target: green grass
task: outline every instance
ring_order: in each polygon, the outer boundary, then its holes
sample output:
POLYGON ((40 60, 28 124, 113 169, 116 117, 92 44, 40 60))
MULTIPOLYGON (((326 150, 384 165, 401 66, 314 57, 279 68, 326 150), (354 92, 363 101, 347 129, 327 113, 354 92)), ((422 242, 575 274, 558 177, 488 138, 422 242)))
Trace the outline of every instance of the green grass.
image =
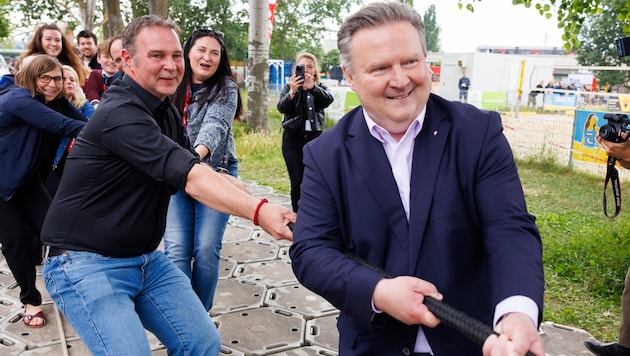
MULTIPOLYGON (((616 340, 621 316, 620 301, 625 275, 630 265, 630 220, 622 203, 622 212, 619 218, 609 219, 604 215, 602 197, 605 177, 596 177, 572 171, 549 160, 517 161, 530 213, 537 215, 537 222, 543 241, 543 256, 546 278, 546 290, 544 320, 581 328, 598 338, 608 341, 616 340)), ((609 201, 609 213, 615 207, 609 201)), ((622 181, 622 197, 625 185, 622 181)))
MULTIPOLYGON (((616 340, 621 316, 620 301, 625 274, 630 264, 630 207, 623 205, 620 217, 611 220, 603 214, 602 200, 604 177, 594 177, 560 166, 550 159, 540 158, 517 162, 529 210, 537 219, 543 242, 543 255, 546 281, 545 306, 543 320, 584 329, 595 337, 607 341, 616 340)), ((289 194, 289 181, 281 151, 280 114, 270 105, 269 125, 270 134, 248 133, 246 123, 235 123, 235 135, 238 155, 240 160, 239 169, 241 177, 273 188, 277 193, 289 194)), ((626 182, 622 182, 622 196, 629 188, 626 182)), ((609 212, 614 209, 614 204, 609 203, 609 212)))

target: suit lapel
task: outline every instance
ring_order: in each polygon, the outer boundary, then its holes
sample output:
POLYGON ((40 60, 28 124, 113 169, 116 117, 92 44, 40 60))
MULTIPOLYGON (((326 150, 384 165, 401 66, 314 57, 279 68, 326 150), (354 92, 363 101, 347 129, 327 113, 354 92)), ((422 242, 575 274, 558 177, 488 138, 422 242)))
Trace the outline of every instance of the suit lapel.
POLYGON ((421 246, 423 240, 434 195, 434 191, 439 169, 451 126, 450 122, 445 119, 447 114, 429 101, 426 115, 422 130, 417 137, 414 147, 412 171, 411 175, 409 233, 409 255, 410 267, 409 274, 414 276, 420 253, 421 246))
POLYGON ((359 111, 353 121, 352 126, 348 131, 346 146, 350 157, 363 177, 369 191, 365 194, 371 194, 375 201, 376 207, 364 207, 368 209, 379 209, 392 230, 394 237, 403 250, 408 248, 408 224, 395 180, 391 171, 391 166, 384 151, 382 144, 369 133, 362 111, 359 111))

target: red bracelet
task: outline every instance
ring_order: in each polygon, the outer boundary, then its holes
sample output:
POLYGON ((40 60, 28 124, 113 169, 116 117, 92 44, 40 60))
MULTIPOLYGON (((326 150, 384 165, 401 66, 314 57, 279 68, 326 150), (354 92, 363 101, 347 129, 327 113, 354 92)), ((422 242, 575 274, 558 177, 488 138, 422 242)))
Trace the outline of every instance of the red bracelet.
POLYGON ((259 211, 261 207, 264 203, 268 203, 268 201, 266 198, 262 198, 264 199, 261 199, 256 208, 254 213, 253 220, 253 224, 257 226, 259 225, 258 219, 259 211))

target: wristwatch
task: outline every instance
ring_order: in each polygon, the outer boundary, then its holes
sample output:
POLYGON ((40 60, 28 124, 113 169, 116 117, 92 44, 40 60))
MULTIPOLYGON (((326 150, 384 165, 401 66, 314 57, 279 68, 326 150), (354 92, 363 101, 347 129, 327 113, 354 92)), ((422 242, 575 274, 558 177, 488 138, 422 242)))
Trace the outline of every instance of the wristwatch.
POLYGON ((296 92, 291 89, 290 89, 288 93, 290 95, 294 95, 296 92))

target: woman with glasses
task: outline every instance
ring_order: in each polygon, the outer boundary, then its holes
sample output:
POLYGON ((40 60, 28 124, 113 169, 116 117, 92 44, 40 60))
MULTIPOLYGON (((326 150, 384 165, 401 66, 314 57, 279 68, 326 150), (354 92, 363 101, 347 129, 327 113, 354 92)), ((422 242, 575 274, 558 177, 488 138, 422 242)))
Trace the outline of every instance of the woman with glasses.
MULTIPOLYGON (((65 96, 86 119, 90 118, 95 110, 94 106, 88 101, 83 90, 78 84, 78 75, 74 69, 68 65, 62 65, 64 81, 63 82, 63 91, 65 96)), ((72 137, 63 137, 57 149, 52 165, 52 171, 47 177, 45 185, 52 198, 55 194, 59 184, 67 156, 74 141, 72 137)))
MULTIPOLYGON (((233 75, 221 32, 209 29, 197 28, 185 43, 183 48, 185 64, 183 79, 173 98, 175 104, 182 116, 183 123, 189 136, 191 148, 199 155, 202 161, 213 167, 215 171, 223 173, 225 178, 246 191, 245 185, 237 177, 238 166, 232 128, 233 120, 239 117, 242 107, 240 95, 233 75)), ((230 216, 211 209, 193 199, 181 190, 171 197, 167 217, 167 222, 164 238, 165 253, 191 280, 193 288, 208 311, 211 309, 219 273, 219 260, 223 234, 230 216)))
POLYGON ((25 309, 22 321, 26 327, 42 327, 46 325, 46 320, 42 310, 42 297, 35 284, 36 278, 36 265, 42 262, 42 247, 40 241, 40 232, 51 198, 43 183, 43 174, 48 173, 60 138, 66 136, 75 137, 85 125, 86 118, 75 109, 63 94, 63 74, 61 62, 47 54, 35 55, 15 76, 15 85, 0 92, 0 224, 2 231, 0 238, 3 254, 12 273, 20 288, 20 300, 24 305, 25 309))

